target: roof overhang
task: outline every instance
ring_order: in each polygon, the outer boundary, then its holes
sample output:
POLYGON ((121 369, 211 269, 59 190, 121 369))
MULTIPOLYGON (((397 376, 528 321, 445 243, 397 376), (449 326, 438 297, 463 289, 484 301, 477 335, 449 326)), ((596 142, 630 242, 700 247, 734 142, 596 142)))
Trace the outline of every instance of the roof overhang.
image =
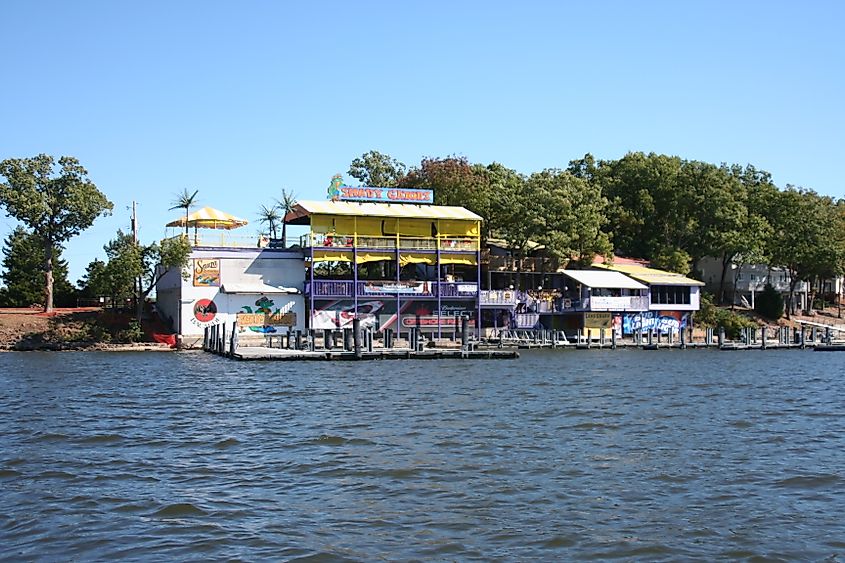
POLYGON ((634 279, 646 284, 651 285, 680 286, 701 287, 705 285, 703 282, 689 278, 681 274, 676 273, 643 266, 623 264, 618 265, 598 264, 594 264, 595 267, 622 273, 634 279))
POLYGON ((618 272, 605 270, 561 270, 562 273, 579 283, 588 287, 595 288, 622 289, 647 289, 647 286, 625 275, 618 272))
POLYGON ((300 293, 298 289, 290 287, 276 286, 265 284, 261 282, 243 282, 239 283, 224 283, 221 288, 222 293, 233 294, 295 294, 300 293))

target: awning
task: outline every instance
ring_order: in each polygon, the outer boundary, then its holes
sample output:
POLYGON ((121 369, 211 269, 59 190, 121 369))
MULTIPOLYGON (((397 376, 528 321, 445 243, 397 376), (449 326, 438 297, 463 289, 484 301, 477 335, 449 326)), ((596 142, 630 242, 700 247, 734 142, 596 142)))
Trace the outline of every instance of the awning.
POLYGON ((637 280, 650 285, 696 286, 705 286, 703 282, 689 278, 680 274, 643 266, 623 264, 618 265, 598 264, 593 264, 596 267, 623 273, 637 280))
POLYGON ((626 289, 647 289, 647 286, 619 272, 603 270, 562 270, 561 272, 581 284, 591 288, 626 289))
POLYGON ((229 294, 264 294, 273 293, 277 294, 281 293, 292 294, 300 293, 299 289, 291 287, 275 286, 266 284, 262 282, 256 281, 257 282, 224 283, 221 288, 221 292, 229 294))

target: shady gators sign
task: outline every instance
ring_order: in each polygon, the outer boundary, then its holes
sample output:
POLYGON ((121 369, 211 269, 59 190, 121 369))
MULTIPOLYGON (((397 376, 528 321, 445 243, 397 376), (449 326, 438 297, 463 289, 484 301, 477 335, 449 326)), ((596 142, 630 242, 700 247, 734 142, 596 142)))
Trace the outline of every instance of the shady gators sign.
POLYGON ((263 295, 254 302, 254 306, 250 305, 242 306, 237 315, 237 319, 239 330, 268 334, 277 333, 281 327, 289 328, 296 325, 296 313, 291 311, 295 305, 295 301, 291 300, 281 306, 277 306, 273 300, 263 295))

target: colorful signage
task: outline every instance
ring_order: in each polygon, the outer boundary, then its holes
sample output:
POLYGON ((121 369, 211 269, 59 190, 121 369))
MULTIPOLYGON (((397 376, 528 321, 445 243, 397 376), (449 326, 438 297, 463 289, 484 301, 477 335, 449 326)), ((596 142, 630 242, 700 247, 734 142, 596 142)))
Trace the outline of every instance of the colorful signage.
POLYGON ((430 204, 434 202, 434 190, 421 189, 355 186, 348 186, 344 184, 340 175, 334 175, 327 191, 328 200, 337 201, 354 201, 400 203, 430 204))
POLYGON ((276 312, 271 314, 253 313, 238 313, 237 318, 238 326, 243 328, 252 327, 287 326, 291 327, 296 325, 296 315, 294 312, 284 313, 276 312))
POLYGON ((407 282, 401 281, 399 282, 367 282, 364 286, 364 294, 397 294, 431 294, 430 284, 427 282, 407 282))
POLYGON ((433 203, 433 190, 394 188, 366 187, 361 187, 341 186, 340 191, 339 200, 346 201, 357 201, 376 202, 428 204, 433 203))
POLYGON ((202 323, 211 322, 215 318, 217 311, 217 306, 212 300, 206 299, 200 299, 195 302, 193 309, 194 316, 196 320, 202 323))
POLYGON ((622 329, 625 334, 630 334, 639 331, 645 331, 654 330, 664 334, 671 330, 676 333, 681 329, 686 328, 689 318, 689 313, 678 311, 648 311, 643 313, 626 314, 622 316, 622 329))
POLYGON ((198 258, 193 260, 193 285, 197 287, 220 287, 220 263, 219 259, 200 259, 198 258))

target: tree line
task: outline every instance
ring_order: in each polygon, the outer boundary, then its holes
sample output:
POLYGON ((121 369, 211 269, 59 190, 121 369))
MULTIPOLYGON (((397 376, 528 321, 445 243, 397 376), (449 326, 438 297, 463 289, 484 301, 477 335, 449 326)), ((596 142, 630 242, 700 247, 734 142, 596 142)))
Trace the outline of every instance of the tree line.
MULTIPOLYGON (((653 153, 631 152, 617 160, 597 160, 589 153, 564 167, 524 174, 498 163, 479 164, 460 156, 428 157, 411 167, 375 150, 353 159, 348 173, 366 186, 434 188, 436 205, 461 205, 482 216, 484 239, 502 239, 517 256, 527 255, 530 241, 543 245, 545 254, 573 267, 590 265, 596 255, 616 254, 649 260, 653 266, 697 277, 700 260, 712 256, 722 263, 722 289, 731 265, 758 263, 785 269, 792 291, 799 282, 831 278, 845 273, 845 202, 801 187, 774 185, 770 174, 751 165, 714 164, 653 153)), ((67 279, 67 264, 60 256, 64 244, 114 207, 87 176, 87 172, 75 158, 40 155, 26 159, 8 159, 0 162, 0 206, 22 224, 5 240, 0 306, 27 306, 38 302, 50 310, 56 298, 64 304, 77 295, 67 279)), ((90 262, 80 283, 82 295, 124 297, 129 293, 138 304, 151 292, 161 271, 155 264, 177 265, 186 263, 191 247, 186 237, 145 245, 121 231, 104 247, 108 260, 90 262)), ((283 190, 282 199, 259 213, 261 221, 269 224, 271 235, 296 198, 283 190)), ((173 203, 187 214, 197 195, 186 190, 173 203)))
POLYGON ((435 190, 435 204, 464 206, 484 218, 484 237, 503 239, 516 255, 526 255, 529 240, 542 244, 546 254, 574 266, 591 264, 596 255, 615 254, 648 260, 655 267, 701 278, 698 265, 705 256, 720 260, 722 266, 719 301, 725 301, 724 291, 731 266, 755 263, 786 270, 792 294, 800 281, 813 282, 845 274, 845 201, 790 185, 780 188, 773 183, 771 174, 752 165, 716 164, 653 153, 631 152, 616 160, 597 160, 590 154, 569 162, 565 168, 551 168, 525 175, 498 163, 478 164, 460 156, 426 158, 411 168, 389 156, 372 150, 353 161, 348 173, 364 184, 376 186, 425 187, 435 190))

